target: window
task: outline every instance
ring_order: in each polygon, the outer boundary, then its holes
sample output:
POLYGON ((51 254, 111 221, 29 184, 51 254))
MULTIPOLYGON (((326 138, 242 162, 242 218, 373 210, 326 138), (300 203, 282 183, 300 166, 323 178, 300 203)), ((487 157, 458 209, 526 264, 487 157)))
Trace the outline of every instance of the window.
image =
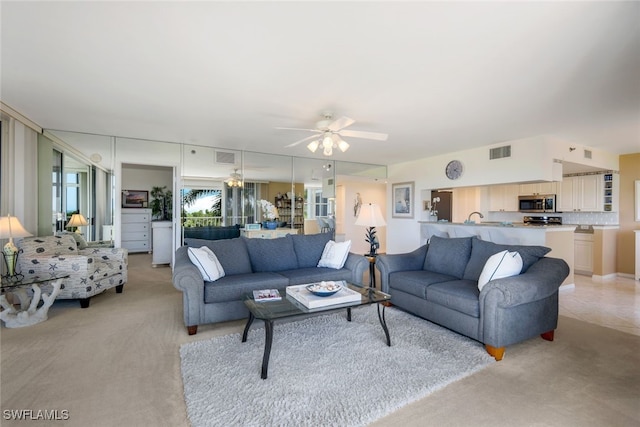
POLYGON ((307 205, 306 208, 307 218, 311 219, 319 216, 321 217, 334 215, 333 208, 333 203, 327 198, 323 196, 322 188, 308 188, 304 190, 306 193, 305 200, 307 205))

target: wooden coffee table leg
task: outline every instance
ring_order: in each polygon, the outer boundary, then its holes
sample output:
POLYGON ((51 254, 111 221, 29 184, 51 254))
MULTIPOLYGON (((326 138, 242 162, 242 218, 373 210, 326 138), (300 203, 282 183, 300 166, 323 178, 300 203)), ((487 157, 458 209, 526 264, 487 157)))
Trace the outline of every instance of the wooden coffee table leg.
POLYGON ((273 337, 273 321, 265 320, 265 345, 263 359, 261 377, 263 379, 267 379, 268 367, 271 349, 273 337))

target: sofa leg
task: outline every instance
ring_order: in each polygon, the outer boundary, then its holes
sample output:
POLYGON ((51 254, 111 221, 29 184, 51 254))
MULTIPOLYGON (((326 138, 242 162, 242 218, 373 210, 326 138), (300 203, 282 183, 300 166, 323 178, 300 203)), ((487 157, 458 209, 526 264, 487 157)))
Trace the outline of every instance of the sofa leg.
POLYGON ((549 341, 553 341, 554 339, 554 330, 552 330, 541 334, 541 337, 545 340, 549 341))
POLYGON ((79 299, 80 304, 81 308, 88 308, 90 304, 90 298, 81 298, 83 299, 79 299))
POLYGON ((195 325, 191 326, 187 326, 188 335, 195 335, 197 332, 198 325, 195 325))
POLYGON ((120 284, 122 285, 119 285, 115 287, 116 291, 116 293, 122 293, 123 291, 124 284, 120 284))
POLYGON ((505 347, 501 347, 497 348, 486 344, 485 346, 486 350, 491 356, 495 358, 496 361, 501 361, 504 355, 505 349, 505 347))

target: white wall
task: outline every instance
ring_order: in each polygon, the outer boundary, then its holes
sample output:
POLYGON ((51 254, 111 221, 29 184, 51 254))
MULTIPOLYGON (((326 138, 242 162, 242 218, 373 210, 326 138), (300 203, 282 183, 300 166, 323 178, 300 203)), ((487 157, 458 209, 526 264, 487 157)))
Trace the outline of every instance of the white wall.
MULTIPOLYGON (((340 178, 338 181, 336 207, 336 232, 345 235, 345 240, 351 240, 351 251, 355 253, 368 253, 370 248, 369 244, 365 241, 366 227, 355 225, 356 218, 354 215, 354 204, 356 197, 356 193, 360 193, 363 204, 370 203, 374 203, 379 205, 387 223, 386 206, 386 184, 384 183, 357 181, 358 180, 351 181, 340 178)), ((382 253, 386 252, 387 244, 387 227, 376 227, 376 234, 380 242, 379 252, 382 253)))

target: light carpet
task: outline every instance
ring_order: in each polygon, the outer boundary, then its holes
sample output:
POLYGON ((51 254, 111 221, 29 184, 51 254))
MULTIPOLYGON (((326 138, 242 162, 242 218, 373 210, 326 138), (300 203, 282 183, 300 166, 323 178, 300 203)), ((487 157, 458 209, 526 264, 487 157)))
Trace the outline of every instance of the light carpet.
POLYGON ((287 322, 275 322, 273 343, 267 380, 261 380, 260 374, 264 345, 263 323, 256 320, 246 343, 241 343, 241 333, 185 344, 180 348, 182 376, 188 416, 193 426, 299 426, 303 425, 326 426, 332 425, 349 426, 365 425, 485 367, 494 361, 479 343, 394 308, 385 310, 393 346, 387 347, 383 330, 378 320, 375 305, 353 309, 352 322, 346 322, 346 311, 287 322))

